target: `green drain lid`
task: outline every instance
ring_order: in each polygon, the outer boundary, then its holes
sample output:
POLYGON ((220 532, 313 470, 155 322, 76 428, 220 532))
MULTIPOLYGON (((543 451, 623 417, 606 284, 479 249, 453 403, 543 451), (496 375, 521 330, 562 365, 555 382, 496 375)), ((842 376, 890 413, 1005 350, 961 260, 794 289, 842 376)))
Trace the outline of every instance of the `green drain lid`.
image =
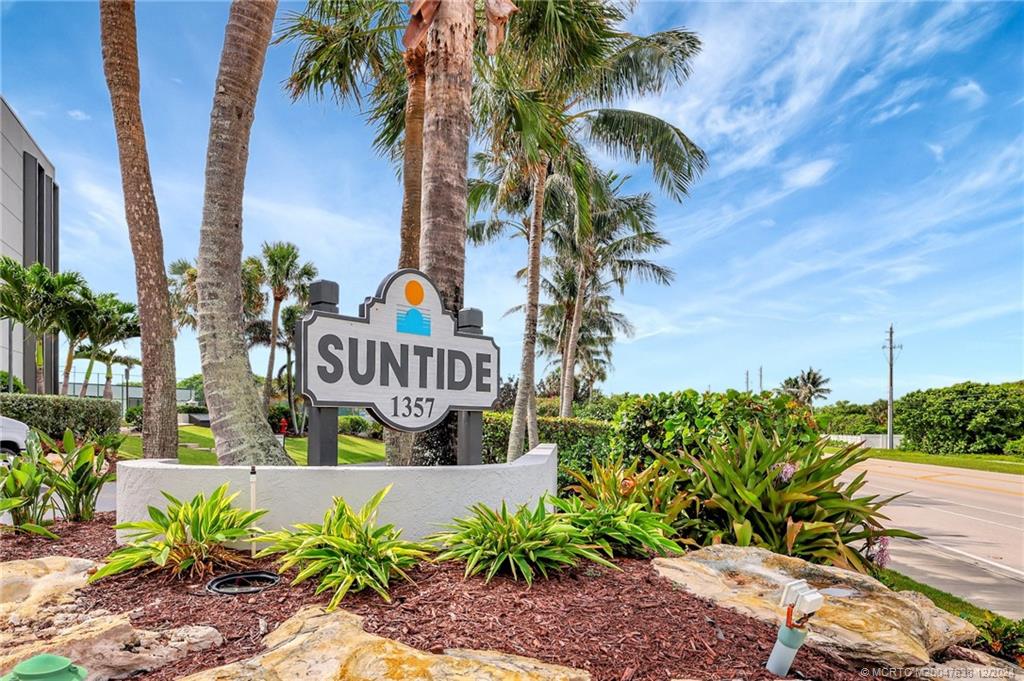
POLYGON ((40 654, 22 662, 16 665, 11 673, 2 677, 1 681, 81 681, 86 678, 87 672, 84 668, 74 665, 70 659, 61 656, 50 654, 40 654))

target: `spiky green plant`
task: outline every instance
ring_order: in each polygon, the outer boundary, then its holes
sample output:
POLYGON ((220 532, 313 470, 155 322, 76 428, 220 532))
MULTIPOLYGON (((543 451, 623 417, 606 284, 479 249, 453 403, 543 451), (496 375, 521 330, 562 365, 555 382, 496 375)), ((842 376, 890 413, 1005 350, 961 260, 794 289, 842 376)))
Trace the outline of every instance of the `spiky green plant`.
POLYGON ((57 498, 57 505, 65 519, 71 521, 87 521, 93 518, 98 496, 103 486, 116 478, 115 454, 107 455, 110 437, 96 443, 88 437, 81 443, 77 442, 72 432, 68 429, 59 443, 40 433, 39 438, 45 449, 58 455, 60 462, 53 463, 49 483, 57 498))
POLYGON ((665 522, 664 515, 647 510, 638 502, 612 504, 601 502, 589 507, 580 497, 560 498, 552 498, 551 502, 569 523, 581 530, 588 538, 589 542, 601 546, 610 557, 621 555, 645 557, 652 553, 663 555, 683 552, 680 546, 670 538, 676 533, 673 527, 665 522))
POLYGON ((51 484, 52 470, 46 458, 37 433, 33 431, 28 436, 25 451, 13 456, 8 460, 0 462, 0 513, 10 512, 12 524, 9 529, 16 531, 33 533, 53 539, 59 538, 45 527, 52 522, 46 518, 46 514, 53 509, 52 497, 55 491, 51 484))
POLYGON ((389 583, 396 576, 412 582, 406 571, 428 555, 434 549, 428 544, 401 540, 401 531, 390 524, 377 526, 376 522, 379 505, 390 489, 390 485, 378 492, 356 512, 343 498, 335 497, 333 507, 326 511, 322 524, 297 524, 294 528, 266 534, 258 539, 271 544, 257 555, 263 556, 281 553, 279 567, 282 573, 296 566, 300 570, 292 583, 297 584, 314 577, 320 580, 316 592, 334 591, 327 610, 334 609, 349 592, 370 588, 385 600, 390 602, 389 583))
POLYGON ((218 567, 236 567, 246 564, 242 555, 228 548, 226 543, 248 541, 261 532, 254 524, 267 510, 245 511, 235 508, 232 504, 238 493, 228 495, 228 483, 224 483, 208 496, 200 492, 192 500, 183 503, 166 492, 161 492, 169 502, 166 512, 153 506, 149 506, 150 520, 117 524, 114 529, 131 531, 127 544, 115 550, 106 558, 106 562, 89 578, 90 582, 152 564, 154 570, 167 570, 174 576, 204 577, 218 567))
POLYGON ((582 560, 589 560, 608 567, 615 567, 599 554, 599 549, 611 554, 611 548, 605 543, 592 541, 587 533, 571 523, 566 517, 547 508, 547 497, 542 497, 532 510, 526 505, 520 507, 514 512, 509 512, 505 503, 497 511, 480 502, 471 507, 471 516, 454 520, 447 531, 433 535, 432 539, 440 543, 443 549, 436 560, 456 560, 466 562, 465 573, 467 577, 483 572, 488 583, 498 572, 507 571, 515 579, 523 579, 530 585, 538 572, 546 579, 550 571, 575 566, 582 560))

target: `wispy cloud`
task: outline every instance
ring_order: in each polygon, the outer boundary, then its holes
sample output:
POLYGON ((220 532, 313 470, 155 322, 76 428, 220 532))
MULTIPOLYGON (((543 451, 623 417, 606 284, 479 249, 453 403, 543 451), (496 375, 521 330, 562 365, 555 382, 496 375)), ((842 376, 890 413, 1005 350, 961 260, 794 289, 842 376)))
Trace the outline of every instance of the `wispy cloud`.
POLYGON ((86 121, 91 120, 91 116, 87 113, 79 109, 71 109, 66 112, 68 117, 76 121, 86 121))
POLYGON ((935 143, 926 143, 926 147, 932 154, 936 161, 940 163, 944 161, 944 156, 945 150, 943 145, 935 143))
POLYGON ((970 109, 977 109, 984 105, 988 99, 988 95, 978 83, 971 78, 949 90, 949 97, 964 101, 970 109))
POLYGON ((788 188, 805 188, 814 186, 820 184, 835 164, 833 160, 829 159, 821 159, 805 163, 785 173, 784 178, 784 185, 788 188))

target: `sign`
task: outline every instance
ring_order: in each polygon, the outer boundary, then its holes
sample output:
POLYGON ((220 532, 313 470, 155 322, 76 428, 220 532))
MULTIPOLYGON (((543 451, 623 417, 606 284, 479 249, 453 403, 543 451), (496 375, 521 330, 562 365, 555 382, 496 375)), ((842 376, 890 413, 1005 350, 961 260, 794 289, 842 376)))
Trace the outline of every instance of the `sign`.
POLYGON ((381 423, 400 431, 424 431, 440 423, 451 410, 489 410, 498 398, 499 350, 492 338, 458 328, 458 321, 442 307, 441 296, 429 278, 417 270, 403 269, 386 276, 374 297, 365 299, 356 318, 315 309, 298 323, 298 387, 314 407, 364 407, 381 423))

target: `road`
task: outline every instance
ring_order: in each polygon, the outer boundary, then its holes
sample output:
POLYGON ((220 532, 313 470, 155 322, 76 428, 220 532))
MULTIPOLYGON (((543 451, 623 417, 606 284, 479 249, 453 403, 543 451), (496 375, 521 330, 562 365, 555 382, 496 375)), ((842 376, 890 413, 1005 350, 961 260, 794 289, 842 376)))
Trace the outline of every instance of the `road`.
POLYGON ((1009 617, 1024 618, 1024 477, 1007 474, 871 459, 851 469, 848 478, 867 470, 864 492, 889 496, 902 492, 908 493, 889 505, 884 512, 890 519, 890 526, 906 529, 928 537, 923 541, 893 539, 891 550, 891 567, 921 582, 961 597, 977 605, 1009 617))

